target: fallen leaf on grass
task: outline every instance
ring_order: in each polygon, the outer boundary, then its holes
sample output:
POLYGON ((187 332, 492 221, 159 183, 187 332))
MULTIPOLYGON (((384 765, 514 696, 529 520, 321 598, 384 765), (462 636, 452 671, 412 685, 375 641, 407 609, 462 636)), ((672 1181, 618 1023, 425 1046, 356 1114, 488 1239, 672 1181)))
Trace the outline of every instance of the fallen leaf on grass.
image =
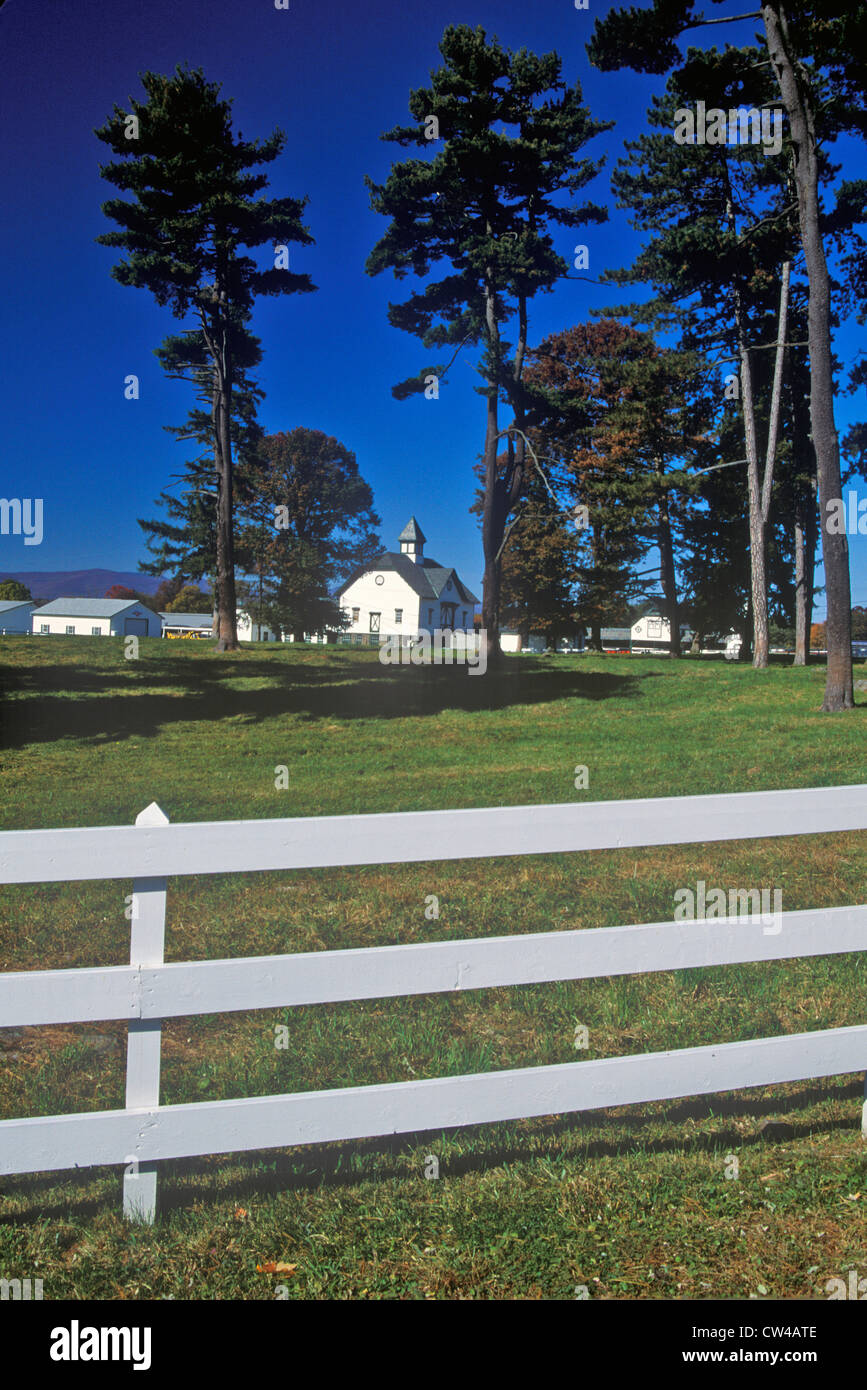
POLYGON ((271 1261, 263 1264, 257 1264, 256 1267, 257 1272, 263 1272, 268 1274, 281 1273, 294 1273, 297 1269, 297 1264, 290 1264, 283 1262, 275 1262, 271 1261))

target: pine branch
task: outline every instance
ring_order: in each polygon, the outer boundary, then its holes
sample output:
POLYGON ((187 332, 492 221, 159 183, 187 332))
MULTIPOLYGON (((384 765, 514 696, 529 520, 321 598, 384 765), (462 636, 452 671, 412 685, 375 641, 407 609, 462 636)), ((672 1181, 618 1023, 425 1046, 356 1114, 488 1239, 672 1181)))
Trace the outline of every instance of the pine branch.
POLYGON ((703 470, 698 470, 689 476, 696 477, 708 473, 732 466, 741 465, 747 463, 748 459, 736 460, 721 464, 715 465, 703 470))
POLYGON ((683 26, 682 32, 697 27, 706 27, 720 24, 737 22, 743 20, 757 18, 761 19, 763 16, 761 11, 756 11, 729 17, 724 17, 713 19, 700 19, 694 20, 683 26))
POLYGON ((788 215, 788 213, 797 208, 797 201, 792 201, 777 214, 765 218, 754 224, 741 233, 737 238, 738 242, 743 241, 754 232, 763 226, 771 224, 788 215))
POLYGON ((444 381, 449 370, 456 360, 461 350, 471 339, 473 335, 472 331, 466 335, 466 336, 458 346, 453 355, 440 375, 440 381, 444 381))

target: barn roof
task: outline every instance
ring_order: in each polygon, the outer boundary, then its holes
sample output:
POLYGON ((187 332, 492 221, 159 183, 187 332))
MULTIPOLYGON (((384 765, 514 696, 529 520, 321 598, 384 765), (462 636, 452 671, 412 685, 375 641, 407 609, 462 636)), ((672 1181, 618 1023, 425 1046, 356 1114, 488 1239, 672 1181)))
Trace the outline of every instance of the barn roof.
POLYGON ((6 612, 19 607, 35 607, 33 600, 2 600, 0 603, 0 612, 6 612))
POLYGON ((418 562, 408 555, 385 551, 350 575, 338 590, 338 598, 354 583, 366 574, 378 571, 394 571, 421 597, 428 599, 438 599, 450 577, 454 579, 455 586, 461 600, 470 605, 479 601, 460 580, 453 568, 444 567, 432 558, 426 558, 418 562))
POLYGON ((213 614, 182 613, 178 612, 161 612, 160 615, 166 626, 211 627, 213 623, 213 614))
POLYGON ((34 616, 41 615, 51 615, 77 617, 111 617, 131 607, 143 606, 136 600, 125 600, 98 598, 69 598, 59 597, 35 610, 34 616))
POLYGON ((457 591, 464 602, 476 604, 478 600, 462 583, 454 569, 440 566, 434 562, 423 561, 428 577, 436 595, 439 597, 447 584, 449 577, 453 578, 457 591))

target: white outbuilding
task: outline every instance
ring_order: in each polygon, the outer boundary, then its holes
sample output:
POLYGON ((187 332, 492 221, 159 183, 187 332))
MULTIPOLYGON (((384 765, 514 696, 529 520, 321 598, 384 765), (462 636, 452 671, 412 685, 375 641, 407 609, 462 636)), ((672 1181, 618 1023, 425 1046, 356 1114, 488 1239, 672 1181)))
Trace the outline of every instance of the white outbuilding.
POLYGON ((10 600, 1 600, 0 605, 0 633, 30 633, 32 629, 32 614, 37 605, 32 601, 10 600))
POLYGON ((269 642, 277 640, 277 636, 267 624, 254 621, 249 613, 242 609, 236 609, 237 633, 239 641, 260 642, 269 642))
POLYGON ((38 635, 76 635, 93 636, 112 635, 161 636, 162 620, 159 615, 135 600, 86 598, 58 598, 32 612, 32 632, 38 635))
MULTIPOLYGON (((671 628, 669 619, 658 613, 650 613, 639 618, 631 627, 631 649, 633 654, 669 654, 671 645, 671 628)), ((687 625, 681 625, 680 630, 681 646, 692 639, 692 632, 687 625)))

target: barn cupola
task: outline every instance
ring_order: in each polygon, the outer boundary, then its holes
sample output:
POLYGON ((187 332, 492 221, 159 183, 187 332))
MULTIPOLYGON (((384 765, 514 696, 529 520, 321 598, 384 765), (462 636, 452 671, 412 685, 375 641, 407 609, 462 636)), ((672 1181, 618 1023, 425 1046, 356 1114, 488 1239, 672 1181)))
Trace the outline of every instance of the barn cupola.
POLYGON ((399 536, 400 553, 406 555, 418 564, 423 564, 423 549, 426 538, 413 515, 399 536))

